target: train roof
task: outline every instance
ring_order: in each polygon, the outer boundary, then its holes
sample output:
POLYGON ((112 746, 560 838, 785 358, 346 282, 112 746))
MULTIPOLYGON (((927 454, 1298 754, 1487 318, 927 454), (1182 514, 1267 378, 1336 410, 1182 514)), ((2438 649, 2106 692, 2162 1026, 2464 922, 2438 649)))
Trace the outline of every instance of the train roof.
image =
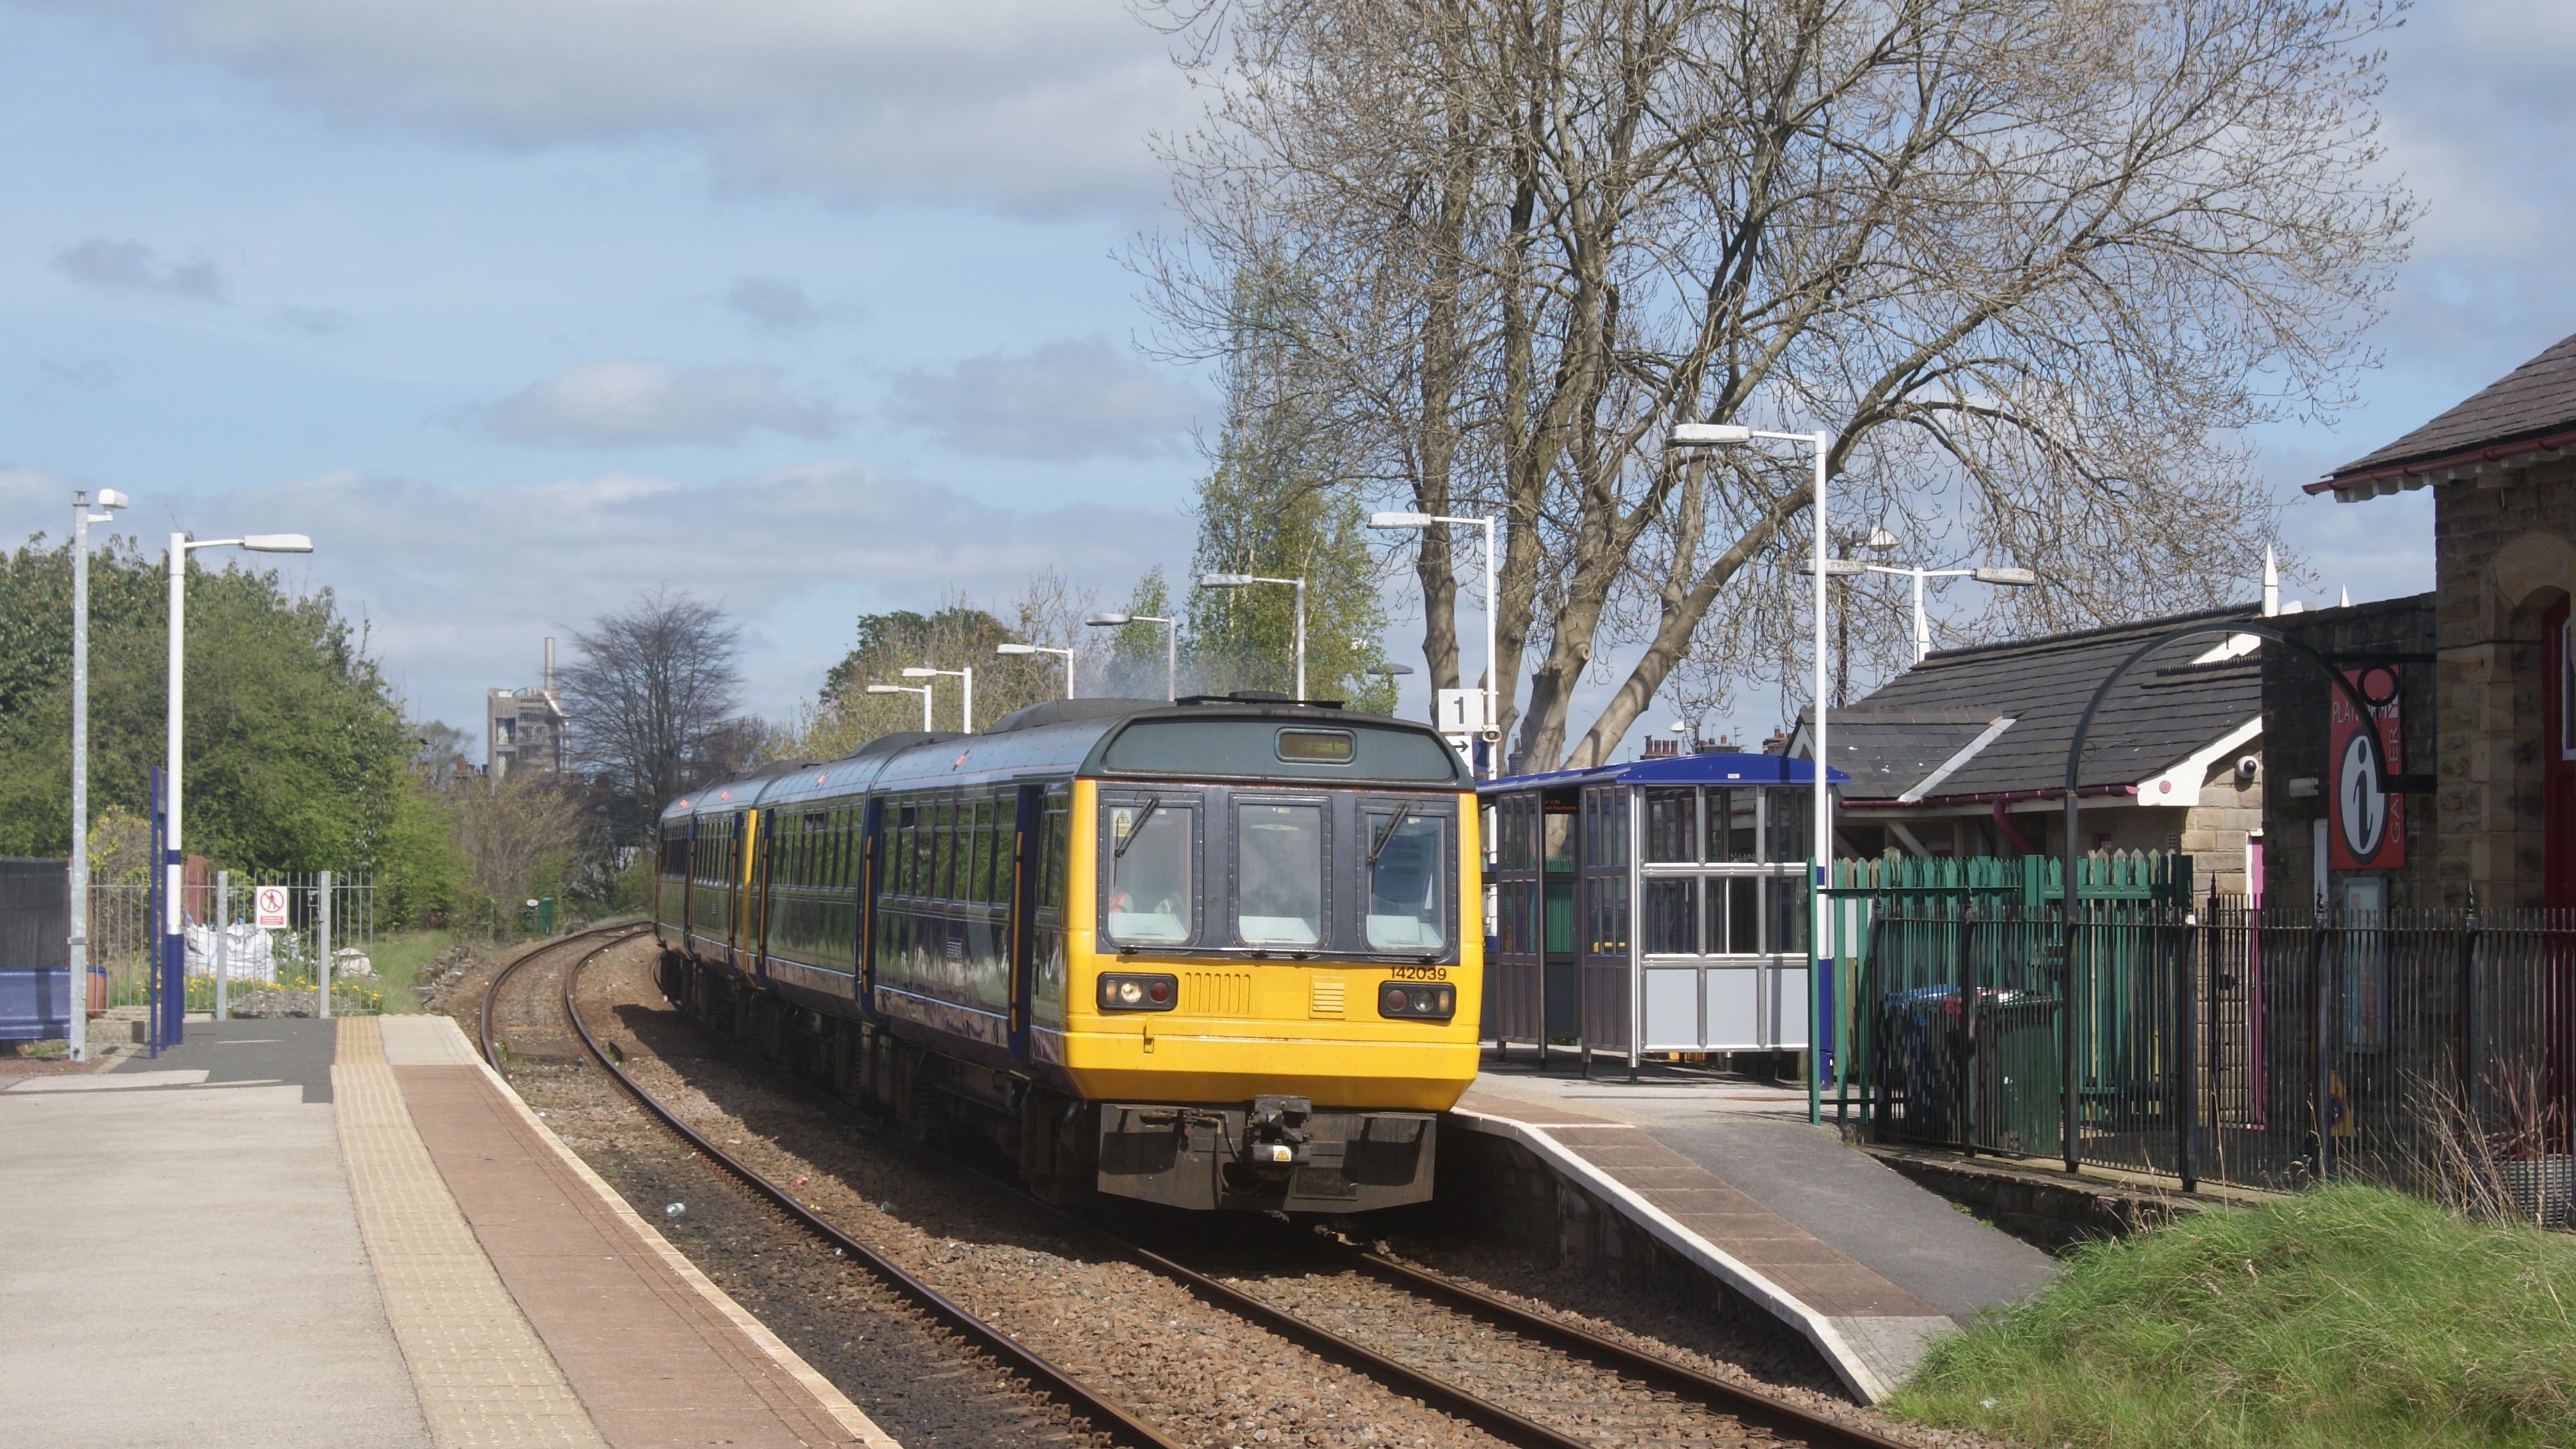
POLYGON ((1077 699, 1050 701, 1012 712, 977 734, 905 732, 876 737, 838 761, 781 761, 702 786, 666 807, 664 818, 850 796, 877 789, 952 780, 960 784, 1033 776, 1294 780, 1407 788, 1472 789, 1468 768, 1446 741, 1426 725, 1273 696, 1238 695, 1180 700, 1077 699))

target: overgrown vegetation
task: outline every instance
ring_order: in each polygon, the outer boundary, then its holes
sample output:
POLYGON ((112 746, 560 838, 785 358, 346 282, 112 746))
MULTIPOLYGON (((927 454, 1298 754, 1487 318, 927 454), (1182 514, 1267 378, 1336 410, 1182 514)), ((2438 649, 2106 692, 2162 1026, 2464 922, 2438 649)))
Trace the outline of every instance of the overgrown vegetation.
POLYGON ((2123 1241, 2080 1248, 2055 1285, 2037 1299, 1976 1323, 1940 1345, 1889 1408, 1907 1418, 2045 1445, 2297 1449, 2301 1446, 2560 1445, 2576 1442, 2576 1242, 2530 1227, 2484 1221, 2379 1188, 2333 1185, 2249 1211, 2202 1213, 2123 1241))

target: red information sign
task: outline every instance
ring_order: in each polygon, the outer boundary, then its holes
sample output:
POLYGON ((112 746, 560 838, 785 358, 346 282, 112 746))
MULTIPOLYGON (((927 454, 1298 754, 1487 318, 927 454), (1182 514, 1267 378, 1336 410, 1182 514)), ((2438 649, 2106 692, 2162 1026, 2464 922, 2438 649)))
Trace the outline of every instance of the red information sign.
MULTIPOLYGON (((2344 691, 2329 685, 2330 725, 2329 863, 2334 870, 2393 869, 2406 864, 2404 797, 2383 792, 2371 757, 2370 740, 2344 691)), ((2344 673, 2371 706, 2375 735, 2389 773, 2400 771, 2401 677, 2394 667, 2373 666, 2344 673)))

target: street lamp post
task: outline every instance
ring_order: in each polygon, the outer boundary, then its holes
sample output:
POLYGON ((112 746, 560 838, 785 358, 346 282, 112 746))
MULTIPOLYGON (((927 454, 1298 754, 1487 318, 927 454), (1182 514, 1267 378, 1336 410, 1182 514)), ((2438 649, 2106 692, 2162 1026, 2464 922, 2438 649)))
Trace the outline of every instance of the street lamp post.
MULTIPOLYGON (((163 1046, 179 1041, 178 1026, 184 1015, 184 925, 182 815, 184 596, 187 556, 193 550, 230 546, 263 553, 310 553, 314 545, 302 534, 255 534, 235 538, 192 541, 183 533, 172 533, 169 543, 169 609, 167 679, 164 885, 166 909, 162 945, 162 973, 166 1019, 158 1038, 163 1046)), ((328 1017, 328 959, 317 964, 317 1014, 328 1017)))
POLYGON ((1854 575, 1866 572, 1911 578, 1913 592, 1912 603, 1916 660, 1919 664, 1930 653, 1930 636, 1924 596, 1925 580, 1932 578, 1969 577, 1990 586, 2035 587, 2040 580, 2034 571, 2018 567, 1983 566, 1961 569, 1935 569, 1868 564, 1856 560, 1828 560, 1827 570, 1834 575, 1854 575))
POLYGON ((88 586, 88 525, 113 520, 113 511, 128 506, 126 496, 114 489, 101 489, 95 506, 105 511, 93 514, 86 490, 75 491, 72 559, 74 631, 73 638, 71 772, 71 843, 68 867, 67 1056, 75 1062, 87 1060, 86 1036, 89 887, 87 853, 88 586))
MULTIPOLYGON (((1499 603, 1496 591, 1497 567, 1497 517, 1457 517, 1408 512, 1378 512, 1371 514, 1370 527, 1382 529, 1423 530, 1434 524, 1455 524, 1481 528, 1484 532, 1485 596, 1485 686, 1482 691, 1482 727, 1489 735, 1498 728, 1500 682, 1498 672, 1497 619, 1499 603)), ((1489 750, 1489 756, 1500 751, 1489 750)))
POLYGON ((1237 574, 1212 574, 1203 575, 1199 582, 1201 588, 1236 588, 1264 584, 1293 586, 1296 591, 1296 622, 1295 645, 1296 673, 1296 700, 1302 703, 1306 698, 1306 580, 1302 578, 1286 578, 1237 574))
POLYGON ((922 727, 924 733, 932 733, 931 703, 932 687, 928 685, 913 687, 869 683, 866 687, 866 693, 884 695, 900 694, 919 695, 922 700, 923 716, 922 727))
POLYGON ((1176 700, 1178 619, 1153 616, 1137 616, 1118 611, 1092 613, 1083 621, 1089 627, 1121 627, 1133 623, 1160 623, 1167 627, 1167 702, 1176 700))
POLYGON ((1075 669, 1075 650, 1069 647, 1061 648, 1018 643, 997 644, 996 653, 1002 656, 1030 656, 1040 654, 1053 654, 1062 656, 1065 664, 1065 698, 1072 699, 1076 694, 1075 669))
POLYGON ((1832 822, 1827 719, 1827 629, 1829 561, 1827 555, 1829 455, 1834 435, 1821 431, 1810 434, 1762 431, 1736 424, 1684 423, 1672 427, 1668 444, 1681 448, 1741 445, 1759 439, 1805 443, 1814 449, 1813 508, 1814 657, 1812 766, 1813 820, 1810 943, 1808 1072, 1811 1122, 1820 1121, 1821 1045, 1823 1026, 1818 1009, 1829 959, 1825 954, 1832 822))
POLYGON ((912 679, 933 679, 939 677, 957 677, 963 680, 962 711, 962 733, 973 734, 973 669, 968 666, 958 670, 944 670, 927 667, 907 667, 901 671, 902 677, 912 679))

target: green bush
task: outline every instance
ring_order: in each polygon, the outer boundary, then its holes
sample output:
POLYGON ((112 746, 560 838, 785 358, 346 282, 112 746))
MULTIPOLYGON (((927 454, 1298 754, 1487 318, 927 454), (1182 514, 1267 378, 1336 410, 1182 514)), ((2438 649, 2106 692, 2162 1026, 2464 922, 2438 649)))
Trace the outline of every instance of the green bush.
POLYGON ((2486 1225, 2381 1189, 2335 1185, 2252 1210, 2199 1213, 2124 1241, 2080 1248, 2052 1288, 2034 1300, 1980 1320, 1938 1345, 1889 1409, 1914 1420, 2053 1446, 2563 1445, 2576 1442, 2576 1404, 2568 1384, 2576 1353, 2576 1242, 2531 1227, 2486 1225))

